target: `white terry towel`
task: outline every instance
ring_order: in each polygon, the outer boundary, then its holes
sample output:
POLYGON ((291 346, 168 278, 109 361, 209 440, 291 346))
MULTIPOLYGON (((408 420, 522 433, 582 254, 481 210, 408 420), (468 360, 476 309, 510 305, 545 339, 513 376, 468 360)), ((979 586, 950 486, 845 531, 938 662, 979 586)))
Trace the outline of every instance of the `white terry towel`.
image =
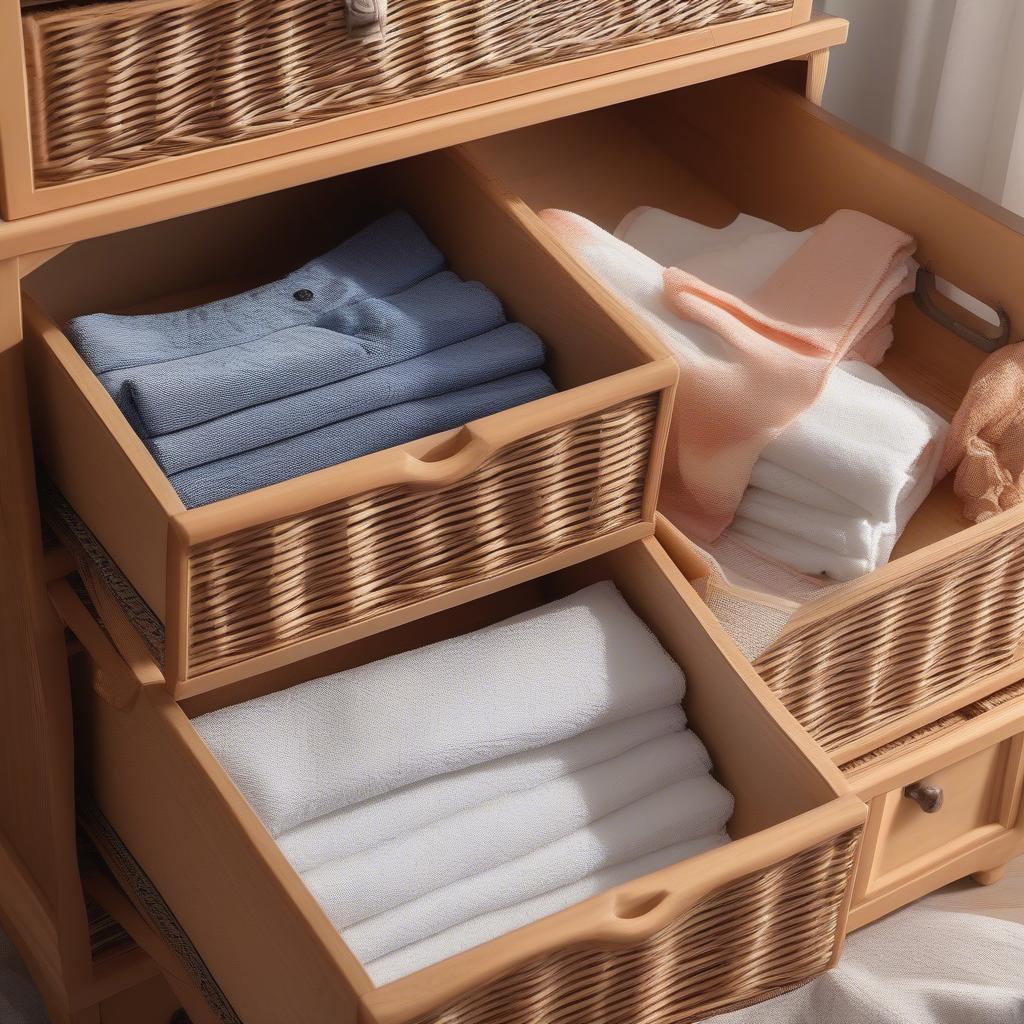
POLYGON ((729 532, 766 554, 810 575, 824 575, 839 581, 853 580, 887 563, 900 535, 933 486, 949 424, 928 408, 911 400, 876 370, 864 364, 846 362, 833 374, 821 398, 763 451, 729 532))
POLYGON ((281 834, 277 843, 294 868, 301 873, 332 859, 345 857, 379 845, 399 835, 477 805, 500 795, 526 790, 615 757, 660 736, 682 732, 686 718, 679 704, 594 729, 575 737, 445 775, 426 779, 397 791, 336 811, 281 834))
MULTIPOLYGON (((815 229, 789 231, 767 221, 742 213, 724 228, 712 228, 656 208, 638 207, 623 218, 615 232, 616 237, 661 266, 680 268, 717 288, 743 299, 751 297, 809 240, 815 229)), ((893 341, 892 317, 894 309, 883 314, 877 326, 847 357, 877 366, 893 341)), ((909 273, 915 272, 916 264, 908 262, 909 273)))
POLYGON ((767 221, 741 213, 726 227, 715 229, 652 207, 638 207, 625 217, 614 232, 615 236, 664 267, 680 267, 715 287, 740 297, 751 297, 808 240, 814 229, 797 232, 787 231, 767 221))
POLYGON ((599 726, 682 702, 684 674, 610 582, 604 581, 563 599, 470 633, 197 717, 193 726, 274 836, 299 824, 418 781, 555 742, 599 726))
POLYGON ((672 783, 708 772, 710 764, 705 748, 691 731, 655 739, 618 757, 526 791, 506 795, 402 835, 378 847, 326 863, 303 875, 303 880, 339 931, 437 889, 540 848, 672 783))
POLYGON ((447 886, 342 931, 347 944, 363 962, 373 961, 393 951, 489 912, 500 911, 576 882, 592 874, 675 844, 722 832, 733 812, 733 797, 707 774, 675 783, 611 813, 597 821, 537 850, 447 886))
POLYGON ((617 886, 726 844, 730 839, 725 833, 720 833, 672 846, 629 862, 601 870, 578 881, 511 907, 487 913, 364 965, 374 984, 381 986, 564 909, 617 886))
POLYGON ((864 363, 843 362, 818 401, 779 435, 762 453, 762 458, 815 483, 882 522, 895 519, 909 482, 924 474, 933 481, 939 461, 933 450, 942 448, 948 423, 928 408, 910 399, 881 373, 864 363))

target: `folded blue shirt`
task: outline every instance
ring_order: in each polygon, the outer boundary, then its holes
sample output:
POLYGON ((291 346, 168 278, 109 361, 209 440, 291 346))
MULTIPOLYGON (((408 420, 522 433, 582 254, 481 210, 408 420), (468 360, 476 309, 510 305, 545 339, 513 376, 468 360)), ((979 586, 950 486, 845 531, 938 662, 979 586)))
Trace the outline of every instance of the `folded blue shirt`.
POLYGON ((409 359, 485 332, 506 322, 500 300, 480 282, 464 282, 447 270, 390 297, 364 299, 332 311, 322 322, 293 326, 252 341, 175 360, 108 372, 99 377, 143 439, 181 430, 250 407, 303 392, 409 359))
POLYGON ((274 444, 171 475, 170 480, 187 508, 193 508, 271 485, 443 431, 455 428, 474 420, 552 394, 556 390, 547 374, 540 370, 531 370, 451 393, 392 406, 338 422, 274 444))
POLYGON ((249 342, 291 327, 314 324, 339 307, 357 300, 394 294, 444 269, 445 259, 409 214, 397 210, 361 230, 335 248, 279 280, 232 297, 184 310, 144 315, 89 314, 71 320, 65 332, 96 375, 116 370, 171 360, 249 342))
POLYGON ((404 361, 297 394, 230 413, 214 420, 149 439, 147 444, 165 473, 171 474, 245 452, 388 406, 433 397, 543 366, 545 349, 537 334, 520 324, 507 324, 478 337, 467 339, 404 361))

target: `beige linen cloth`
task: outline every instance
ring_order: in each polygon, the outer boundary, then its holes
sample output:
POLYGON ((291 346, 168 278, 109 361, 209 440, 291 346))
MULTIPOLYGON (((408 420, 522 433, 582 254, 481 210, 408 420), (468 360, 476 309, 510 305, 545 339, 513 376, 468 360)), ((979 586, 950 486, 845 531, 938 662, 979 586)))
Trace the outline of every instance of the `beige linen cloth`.
POLYGON ((764 1003, 713 1018, 715 1024, 1023 1024, 1024 1013, 1024 925, 971 914, 938 912, 910 907, 850 935, 838 966, 804 987, 764 1003))

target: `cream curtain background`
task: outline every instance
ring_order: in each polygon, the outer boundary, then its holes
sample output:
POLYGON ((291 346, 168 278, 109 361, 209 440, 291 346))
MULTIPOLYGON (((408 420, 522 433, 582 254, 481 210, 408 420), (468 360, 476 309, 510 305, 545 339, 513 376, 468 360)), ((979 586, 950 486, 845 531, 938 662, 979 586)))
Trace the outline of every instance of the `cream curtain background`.
POLYGON ((850 43, 833 51, 824 106, 892 145, 1020 214, 1024 214, 1024 0, 817 0, 819 10, 851 19, 850 43))

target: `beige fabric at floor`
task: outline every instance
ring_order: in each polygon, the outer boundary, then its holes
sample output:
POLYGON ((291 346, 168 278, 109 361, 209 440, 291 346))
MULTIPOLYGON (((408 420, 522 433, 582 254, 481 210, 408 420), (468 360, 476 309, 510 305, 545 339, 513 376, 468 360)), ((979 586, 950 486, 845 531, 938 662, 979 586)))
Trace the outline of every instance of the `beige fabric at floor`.
POLYGON ((800 989, 748 1009, 713 1018, 717 1024, 1020 1024, 1024 1019, 1024 979, 1020 970, 1024 957, 1024 925, 972 914, 939 912, 914 906, 857 932, 849 937, 841 963, 833 970, 800 989))

